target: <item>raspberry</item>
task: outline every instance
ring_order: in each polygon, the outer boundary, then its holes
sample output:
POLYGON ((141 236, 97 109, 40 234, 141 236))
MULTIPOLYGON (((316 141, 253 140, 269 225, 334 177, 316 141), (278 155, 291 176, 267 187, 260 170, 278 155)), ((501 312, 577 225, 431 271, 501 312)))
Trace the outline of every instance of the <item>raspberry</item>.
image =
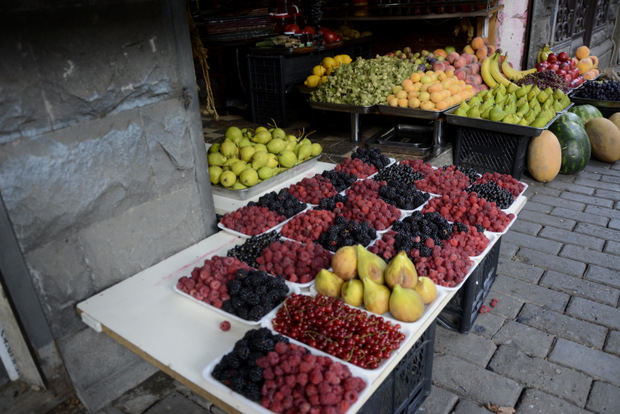
POLYGON ((274 347, 274 351, 279 354, 285 354, 288 348, 288 344, 284 342, 277 342, 274 347))
POLYGON ((493 307, 496 307, 499 301, 497 300, 499 299, 492 299, 490 304, 492 308, 493 307))
POLYGON ((479 311, 479 313, 483 314, 484 313, 490 312, 491 309, 487 306, 486 305, 482 305, 479 311))
POLYGON ((219 328, 223 331, 229 331, 231 327, 231 325, 229 321, 223 321, 219 324, 219 328))
POLYGON ((316 368, 314 368, 310 373, 309 379, 311 383, 316 385, 320 384, 323 380, 323 376, 320 369, 316 368))

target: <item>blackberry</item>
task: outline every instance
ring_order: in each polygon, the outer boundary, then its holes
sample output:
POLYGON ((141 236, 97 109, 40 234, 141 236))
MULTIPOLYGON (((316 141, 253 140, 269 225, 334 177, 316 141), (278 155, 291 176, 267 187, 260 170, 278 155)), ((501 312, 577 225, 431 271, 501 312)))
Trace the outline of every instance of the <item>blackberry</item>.
POLYGON ((431 197, 428 193, 416 190, 414 185, 408 186, 395 181, 390 181, 379 189, 379 197, 383 200, 401 209, 408 210, 414 210, 426 202, 431 197))
POLYGON ((382 150, 378 147, 365 148, 357 147, 355 151, 351 155, 352 159, 358 158, 362 160, 366 164, 374 165, 379 171, 385 168, 390 164, 390 160, 386 155, 382 153, 382 150))
POLYGON ((273 191, 262 196, 256 202, 252 201, 248 202, 248 206, 254 206, 265 207, 279 214, 289 218, 302 211, 307 207, 306 204, 301 202, 285 189, 282 189, 278 192, 273 191))
POLYGON ((357 180, 357 175, 343 171, 327 170, 321 173, 321 175, 329 180, 339 193, 344 190, 350 186, 357 180))
POLYGON ((255 382, 247 383, 243 391, 243 395, 247 398, 253 401, 260 403, 262 396, 261 390, 262 386, 260 386, 256 383, 261 382, 262 384, 262 368, 261 371, 261 379, 255 382))
MULTIPOLYGON (((455 167, 457 168, 455 169, 465 174, 469 178, 470 184, 474 183, 476 180, 481 175, 474 169, 469 167, 459 166, 461 165, 455 167)), ((446 169, 450 166, 445 166, 442 168, 446 169)))
POLYGON ((243 319, 255 321, 259 320, 284 300, 289 293, 289 289, 282 277, 274 277, 263 271, 254 269, 250 269, 246 274, 242 275, 241 279, 236 278, 228 282, 227 287, 232 285, 234 288, 228 292, 231 297, 231 299, 223 303, 222 309, 243 319))
POLYGON ((245 382, 243 378, 239 376, 235 376, 237 377, 233 377, 229 378, 228 383, 229 388, 236 392, 241 393, 244 387, 245 382))
POLYGON ((420 249, 420 256, 423 257, 431 257, 432 255, 432 248, 431 248, 427 246, 421 246, 420 249))
POLYGON ((229 281, 228 280, 227 287, 229 295, 234 296, 235 296, 240 293, 243 287, 241 280, 238 278, 236 278, 229 281))
POLYGON ((456 231, 461 232, 467 233, 468 231, 468 227, 466 224, 459 222, 455 222, 454 224, 456 231))
POLYGON ((360 223, 353 220, 347 221, 343 216, 338 216, 328 230, 322 233, 315 242, 319 244, 325 249, 333 252, 337 251, 340 247, 361 244, 367 247, 376 237, 376 230, 367 223, 360 223))
POLYGON ((258 337, 260 338, 253 339, 250 343, 250 347, 254 350, 267 353, 268 352, 272 350, 275 344, 274 340, 270 338, 264 338, 258 337))
POLYGON ((238 340, 233 349, 233 352, 237 355, 239 359, 245 361, 249 357, 251 352, 247 340, 238 340))
POLYGON ((250 309, 248 316, 248 319, 254 321, 259 321, 262 317, 266 315, 270 309, 266 309, 263 305, 258 304, 250 309))
POLYGON ((485 229, 481 224, 476 224, 475 226, 476 230, 480 233, 484 233, 485 229))
POLYGON ((237 354, 233 352, 227 354, 222 357, 220 364, 221 364, 223 368, 230 369, 230 368, 235 369, 239 368, 241 365, 241 360, 237 355, 237 354))
POLYGON ((428 238, 432 239, 435 245, 442 247, 443 245, 442 240, 449 239, 454 226, 450 223, 438 213, 427 213, 423 214, 418 211, 414 211, 410 216, 406 217, 401 221, 395 221, 392 226, 392 230, 396 231, 395 242, 395 249, 408 251, 412 249, 419 249, 421 254, 426 241, 428 238), (413 240, 419 237, 420 242, 416 242, 413 240))
POLYGON ((349 197, 348 195, 336 194, 335 196, 323 198, 319 201, 318 205, 313 209, 318 210, 324 210, 333 211, 336 207, 337 203, 345 204, 349 197))
POLYGON ((419 171, 414 170, 411 166, 399 163, 395 163, 380 171, 373 177, 374 180, 381 181, 386 181, 387 184, 393 186, 399 186, 399 185, 415 189, 415 182, 424 178, 424 175, 419 171))
POLYGON ((475 192, 480 197, 484 198, 490 202, 495 202, 498 208, 503 209, 509 208, 514 201, 514 197, 510 191, 501 187, 494 181, 489 181, 479 184, 473 184, 465 190, 469 193, 475 192))
MULTIPOLYGON (((227 256, 234 257, 246 263, 252 267, 258 267, 258 263, 256 263, 256 258, 260 256, 265 248, 275 241, 281 241, 281 234, 275 230, 270 232, 250 237, 242 244, 234 247, 227 252, 227 256)), ((241 270, 247 273, 247 270, 243 269, 241 270)))
POLYGON ((262 379, 263 370, 259 367, 256 366, 249 369, 248 368, 247 374, 248 380, 252 382, 257 383, 261 381, 262 379))
POLYGON ((255 306, 259 304, 261 300, 259 295, 254 289, 250 287, 247 287, 242 290, 239 294, 240 299, 243 300, 246 305, 255 306))
POLYGON ((233 305, 231 300, 227 300, 223 302, 221 309, 226 312, 233 314, 235 314, 235 309, 233 305))

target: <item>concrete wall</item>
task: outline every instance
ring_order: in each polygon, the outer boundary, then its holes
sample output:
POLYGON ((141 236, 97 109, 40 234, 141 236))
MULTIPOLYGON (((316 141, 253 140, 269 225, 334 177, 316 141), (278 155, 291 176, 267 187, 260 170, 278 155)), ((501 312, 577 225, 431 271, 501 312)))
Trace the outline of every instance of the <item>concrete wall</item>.
POLYGON ((54 2, 56 7, 34 0, 0 7, 0 194, 28 274, 62 359, 79 398, 93 412, 157 370, 103 334, 97 334, 82 323, 74 309, 77 303, 193 244, 217 230, 208 175, 184 2, 160 0, 126 1, 54 2))

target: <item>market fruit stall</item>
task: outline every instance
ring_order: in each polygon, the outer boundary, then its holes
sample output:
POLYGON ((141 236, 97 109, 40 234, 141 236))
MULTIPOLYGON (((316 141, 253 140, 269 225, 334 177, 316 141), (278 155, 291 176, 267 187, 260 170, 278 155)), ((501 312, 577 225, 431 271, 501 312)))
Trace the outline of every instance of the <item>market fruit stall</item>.
MULTIPOLYGON (((247 229, 225 229, 77 305, 83 321, 97 332, 105 333, 227 412, 264 413, 292 402, 278 391, 278 381, 294 390, 304 389, 310 405, 337 405, 339 412, 377 412, 377 401, 387 395, 392 404, 418 407, 430 391, 435 323, 446 308, 454 309, 453 298, 467 291, 468 299, 478 299, 477 307, 460 312, 465 325, 456 323, 450 327, 463 333, 475 317, 492 280, 488 265, 496 266, 501 235, 509 229, 524 204, 524 184, 501 174, 480 174, 450 166, 435 168, 418 160, 383 163, 374 171, 349 158, 339 165, 318 162, 312 169, 268 190, 278 193, 283 188, 298 195, 319 190, 316 184, 302 185, 314 177, 329 177, 340 190, 331 203, 321 203, 323 210, 306 209, 293 215, 288 223, 311 210, 323 212, 314 224, 329 219, 331 213, 340 217, 327 239, 320 238, 312 249, 327 260, 309 272, 310 280, 288 277, 307 270, 305 266, 279 269, 267 265, 286 262, 276 257, 280 249, 264 249, 262 256, 242 248, 251 237, 247 229), (367 284, 377 266, 385 276, 390 303, 367 299, 362 307, 349 304, 349 298, 324 295, 327 285, 317 279, 326 277, 331 258, 348 244, 338 231, 350 206, 362 222, 353 236, 362 238, 371 229, 376 239, 357 243, 358 276, 367 284), (412 276, 414 262, 419 276, 425 275, 436 285, 436 294, 404 292, 399 283, 412 276), (428 197, 416 198, 381 189, 390 178, 411 179, 428 197), (379 190, 387 205, 375 211, 381 218, 363 219, 358 214, 374 208, 363 201, 379 190), (312 324, 335 338, 345 335, 338 347, 303 333, 312 324), (254 365, 246 367, 239 361, 253 354, 266 379, 261 389, 250 384, 260 376, 254 365), (266 302, 253 294, 250 276, 257 281, 275 302, 266 302), (305 375, 278 378, 284 371, 304 365, 305 375), (387 335, 380 346, 363 338, 381 333, 387 335), (470 276, 486 291, 465 289, 470 276), (342 182, 344 175, 355 172, 360 176, 354 181, 342 182), (413 209, 395 208, 391 214, 388 204, 394 202, 413 209), (395 242, 410 256, 396 255, 395 242), (405 383, 401 375, 409 377, 416 376, 415 384, 405 383), (265 270, 281 275, 263 280, 265 270), (416 223, 436 230, 415 230, 416 223), (482 196, 497 197, 497 202, 487 202, 482 196), (396 401, 395 393, 405 392, 405 398, 396 401), (345 338, 359 330, 360 339, 345 338), (366 341, 369 347, 365 352, 357 348, 366 341), (223 282, 228 286, 227 298, 221 289, 223 282), (296 306, 306 310, 295 316, 296 306), (241 261, 251 261, 256 270, 241 261), (409 308, 413 299, 420 302, 409 308), (239 383, 238 376, 249 379, 239 383)), ((275 242, 303 255, 292 262, 319 262, 300 249, 304 242, 282 237, 286 223, 282 223, 273 234, 266 230, 256 237, 270 246, 275 242), (270 239, 275 233, 279 240, 270 239)), ((216 209, 225 215, 262 203, 272 206, 263 193, 248 202, 224 197, 215 198, 216 209)), ((340 273, 350 262, 351 252, 331 261, 332 270, 340 273)), ((349 280, 357 280, 353 274, 346 275, 349 280)))

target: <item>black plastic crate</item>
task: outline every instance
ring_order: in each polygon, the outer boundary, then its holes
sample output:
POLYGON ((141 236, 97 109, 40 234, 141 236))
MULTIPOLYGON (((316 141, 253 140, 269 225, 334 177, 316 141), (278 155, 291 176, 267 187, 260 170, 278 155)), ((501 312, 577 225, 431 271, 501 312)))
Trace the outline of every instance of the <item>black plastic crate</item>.
POLYGON ((457 128, 453 159, 453 164, 473 168, 480 172, 495 172, 512 175, 516 179, 520 179, 525 169, 528 145, 531 137, 499 132, 476 128, 460 126, 457 128))
POLYGON ((497 270, 501 240, 501 236, 463 285, 444 308, 436 320, 442 327, 462 333, 466 333, 470 331, 478 315, 478 313, 488 294, 497 275, 497 270))
POLYGON ((296 87, 290 87, 288 90, 279 92, 268 92, 251 90, 250 95, 251 112, 253 124, 271 124, 273 119, 279 127, 287 127, 299 117, 304 104, 303 97, 296 87))
POLYGON ((287 89, 292 85, 302 83, 312 72, 312 68, 316 65, 320 64, 324 56, 319 53, 309 53, 286 56, 284 55, 248 55, 248 66, 250 81, 250 88, 257 91, 276 92, 281 92, 287 89))
POLYGON ((432 367, 434 349, 436 322, 432 323, 389 375, 366 402, 359 412, 365 414, 388 413, 400 414, 409 413, 415 413, 422 404, 431 391, 432 367))

